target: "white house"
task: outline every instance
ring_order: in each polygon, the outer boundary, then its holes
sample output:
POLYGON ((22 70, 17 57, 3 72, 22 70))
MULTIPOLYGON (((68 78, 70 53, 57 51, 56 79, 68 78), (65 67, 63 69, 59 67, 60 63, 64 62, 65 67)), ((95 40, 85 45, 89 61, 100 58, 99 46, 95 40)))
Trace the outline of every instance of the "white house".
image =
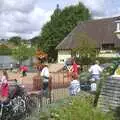
MULTIPOLYGON (((79 38, 79 34, 81 33, 85 33, 90 39, 90 42, 96 42, 96 49, 104 51, 106 51, 103 56, 104 57, 106 57, 106 53, 107 53, 107 56, 112 57, 114 56, 115 57, 117 56, 118 58, 118 54, 114 52, 109 54, 107 51, 114 49, 120 50, 120 38, 119 40, 115 33, 116 29, 116 28, 118 29, 120 28, 120 24, 117 24, 117 27, 116 26, 116 22, 120 17, 114 17, 112 18, 108 18, 96 20, 91 20, 83 22, 80 22, 64 39, 56 48, 58 51, 58 63, 62 63, 72 56, 73 52, 73 49, 77 48, 80 42, 83 38, 80 36, 79 38), (114 55, 115 54, 117 55, 114 55)), ((120 31, 120 30, 119 30, 116 31, 120 31)))

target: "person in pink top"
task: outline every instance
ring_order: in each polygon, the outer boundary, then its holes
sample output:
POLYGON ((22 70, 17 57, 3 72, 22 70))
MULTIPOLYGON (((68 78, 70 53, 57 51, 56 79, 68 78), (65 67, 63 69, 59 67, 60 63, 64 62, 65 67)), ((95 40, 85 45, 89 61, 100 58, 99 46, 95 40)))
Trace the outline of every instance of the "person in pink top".
POLYGON ((78 66, 76 62, 75 63, 75 59, 73 62, 72 69, 72 74, 76 76, 78 75, 78 66))
POLYGON ((1 101, 3 101, 7 100, 9 94, 8 81, 8 75, 6 70, 3 70, 3 74, 1 78, 1 101))
POLYGON ((21 65, 20 70, 22 73, 22 77, 26 76, 27 75, 26 72, 28 71, 28 67, 26 66, 22 66, 21 65))

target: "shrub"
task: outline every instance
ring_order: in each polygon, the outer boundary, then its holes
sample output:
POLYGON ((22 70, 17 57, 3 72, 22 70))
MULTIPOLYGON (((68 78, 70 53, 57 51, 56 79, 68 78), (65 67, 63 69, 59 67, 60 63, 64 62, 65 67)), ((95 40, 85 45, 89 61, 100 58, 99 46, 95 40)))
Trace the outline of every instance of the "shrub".
POLYGON ((57 102, 56 104, 52 104, 51 107, 50 105, 48 111, 43 113, 38 113, 38 115, 36 115, 36 118, 34 117, 28 120, 114 120, 113 119, 113 118, 112 114, 104 113, 102 112, 98 109, 94 107, 93 108, 94 96, 87 94, 82 93, 80 96, 68 97, 70 98, 57 102))
POLYGON ((98 109, 93 107, 93 104, 91 104, 92 100, 91 102, 91 97, 89 96, 85 97, 75 97, 71 98, 71 99, 68 104, 62 106, 58 109, 53 109, 51 112, 51 118, 54 120, 112 120, 113 116, 112 118, 112 115, 105 113, 100 112, 98 109))
POLYGON ((0 55, 11 55, 12 51, 9 47, 3 44, 1 45, 0 46, 0 55))

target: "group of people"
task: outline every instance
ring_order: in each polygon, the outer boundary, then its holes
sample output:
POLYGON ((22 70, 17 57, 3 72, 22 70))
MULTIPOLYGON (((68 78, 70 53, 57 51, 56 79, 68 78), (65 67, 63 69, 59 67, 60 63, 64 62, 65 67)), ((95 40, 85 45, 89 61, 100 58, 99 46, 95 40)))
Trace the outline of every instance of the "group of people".
MULTIPOLYGON (((97 89, 97 85, 99 84, 100 80, 100 75, 103 70, 100 66, 99 63, 100 62, 96 60, 94 65, 91 66, 88 70, 91 74, 91 92, 95 92, 97 89)), ((77 65, 74 60, 72 67, 73 70, 72 73, 73 71, 72 75, 72 79, 70 83, 69 90, 70 95, 76 95, 79 91, 80 93, 80 81, 78 79, 78 75, 77 70, 78 72, 77 67, 77 65)))
MULTIPOLYGON (((74 59, 73 63, 72 68, 70 68, 72 72, 72 79, 70 83, 69 88, 70 95, 76 95, 79 91, 80 93, 80 81, 78 79, 78 66, 75 61, 74 59)), ((88 70, 91 74, 92 75, 91 84, 91 91, 96 91, 97 85, 98 84, 99 84, 100 79, 100 75, 102 71, 102 69, 99 65, 99 63, 97 60, 94 65, 91 66, 88 70)), ((3 70, 2 77, 1 75, 0 82, 0 101, 5 101, 8 97, 9 92, 8 79, 8 75, 6 70, 3 70)), ((49 70, 48 68, 48 64, 45 64, 42 70, 41 69, 41 74, 40 74, 42 78, 43 84, 43 90, 46 90, 48 87, 50 76, 49 70)))
MULTIPOLYGON (((2 74, 0 78, 0 101, 6 101, 9 95, 9 91, 8 78, 8 74, 6 70, 4 70, 3 69, 2 74)), ((22 73, 23 78, 25 75, 26 77, 26 73, 28 69, 26 66, 22 66, 21 65, 20 70, 22 73)), ((12 70, 12 67, 11 68, 12 70)))

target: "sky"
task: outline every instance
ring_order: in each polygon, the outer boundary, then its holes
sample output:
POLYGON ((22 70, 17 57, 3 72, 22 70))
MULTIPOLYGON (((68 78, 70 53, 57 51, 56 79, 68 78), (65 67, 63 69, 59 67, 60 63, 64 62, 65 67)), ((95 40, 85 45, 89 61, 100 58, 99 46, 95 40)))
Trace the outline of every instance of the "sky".
POLYGON ((78 3, 78 2, 82 2, 90 11, 94 19, 99 19, 109 17, 119 16, 120 14, 120 1, 118 0, 0 0, 0 39, 5 39, 9 38, 13 36, 19 36, 26 39, 29 39, 34 37, 40 35, 40 33, 41 29, 46 22, 50 20, 50 17, 55 9, 57 4, 59 4, 59 5, 62 10, 65 6, 74 5, 78 3))

